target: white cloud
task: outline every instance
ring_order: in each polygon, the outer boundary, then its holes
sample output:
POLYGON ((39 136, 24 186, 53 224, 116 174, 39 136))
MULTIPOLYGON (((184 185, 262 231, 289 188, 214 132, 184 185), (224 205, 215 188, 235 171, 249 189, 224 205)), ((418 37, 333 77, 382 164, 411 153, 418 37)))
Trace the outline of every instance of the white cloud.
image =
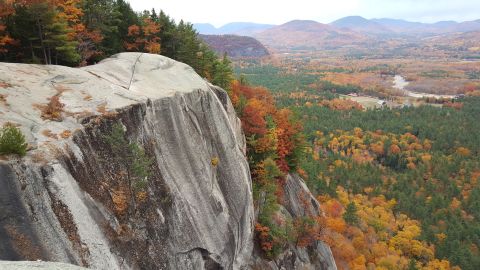
POLYGON ((462 21, 480 19, 480 0, 351 0, 304 0, 286 1, 238 0, 234 1, 226 0, 130 0, 132 7, 139 11, 153 8, 157 10, 161 9, 178 21, 182 19, 191 22, 208 22, 219 26, 229 22, 244 21, 279 24, 295 19, 309 19, 327 23, 342 17, 352 15, 359 15, 369 18, 378 18, 383 17, 400 18, 418 21, 430 22, 442 20, 453 20, 462 21))

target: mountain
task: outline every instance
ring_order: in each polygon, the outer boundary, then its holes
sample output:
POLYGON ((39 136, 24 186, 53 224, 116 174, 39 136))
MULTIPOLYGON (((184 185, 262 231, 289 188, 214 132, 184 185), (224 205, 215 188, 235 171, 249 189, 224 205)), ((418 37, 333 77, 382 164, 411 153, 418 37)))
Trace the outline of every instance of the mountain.
POLYGON ((457 25, 458 23, 454 21, 440 21, 438 22, 437 22, 433 24, 432 23, 432 27, 451 27, 457 25))
POLYGON ((375 22, 391 30, 400 29, 405 29, 411 27, 418 27, 423 25, 422 23, 414 22, 410 22, 405 20, 397 19, 384 18, 380 19, 373 19, 369 21, 375 22))
POLYGON ((340 28, 344 28, 359 32, 373 34, 384 34, 391 33, 391 30, 377 22, 370 20, 368 20, 360 16, 348 16, 350 17, 345 17, 335 21, 329 24, 340 28))
POLYGON ((361 34, 347 29, 343 29, 333 26, 309 20, 295 20, 285 23, 285 24, 268 29, 255 35, 258 40, 269 47, 280 49, 288 48, 293 49, 316 49, 336 47, 354 44, 368 40, 368 38, 361 34))
POLYGON ((197 24, 193 24, 194 29, 196 29, 198 33, 203 34, 217 34, 218 30, 216 27, 211 24, 207 23, 195 23, 197 24))
POLYGON ((369 20, 381 25, 387 29, 394 32, 398 34, 409 35, 424 35, 422 36, 430 35, 443 34, 461 32, 480 31, 480 20, 472 21, 460 22, 460 23, 453 21, 442 21, 430 24, 428 23, 410 22, 408 21, 384 18, 382 19, 375 19, 369 20))
MULTIPOLYGON (((304 20, 295 20, 279 26, 268 24, 260 24, 249 22, 235 22, 229 23, 219 28, 207 23, 200 23, 194 24, 194 28, 201 34, 210 35, 236 35, 257 37, 262 41, 263 36, 269 36, 279 31, 292 31, 299 34, 313 31, 320 35, 319 37, 312 35, 315 43, 327 44, 342 44, 341 40, 349 36, 353 38, 354 43, 360 40, 369 38, 363 35, 378 36, 378 35, 395 36, 428 36, 451 33, 476 31, 480 31, 480 20, 462 22, 448 21, 442 21, 434 23, 428 23, 412 22, 404 20, 387 18, 375 19, 367 19, 360 16, 349 16, 337 20, 329 24, 332 28, 328 29, 325 25, 314 21, 304 20), (290 29, 278 30, 284 28, 294 27, 298 25, 297 29, 290 29), (306 27, 305 32, 301 27, 306 27), (329 37, 324 36, 329 33, 329 37)), ((293 37, 277 38, 280 39, 296 39, 293 37)), ((270 45, 268 40, 265 44, 270 45)))
POLYGON ((268 29, 273 27, 275 25, 265 24, 261 24, 246 22, 233 22, 235 23, 230 23, 223 26, 219 28, 220 33, 223 34, 228 34, 245 35, 250 36, 254 34, 268 29))
POLYGON ((480 31, 480 20, 474 20, 476 21, 472 21, 462 22, 457 24, 452 27, 454 27, 453 31, 463 32, 480 31))
POLYGON ((248 22, 234 22, 224 25, 220 28, 216 28, 212 25, 207 23, 197 23, 193 25, 196 30, 201 34, 210 35, 224 35, 231 34, 247 36, 252 36, 257 33, 273 27, 275 25, 265 24, 260 24, 248 22))
POLYGON ((268 50, 259 41, 252 37, 245 36, 229 35, 199 35, 199 37, 213 49, 217 54, 221 56, 225 53, 230 57, 234 58, 243 57, 261 57, 269 55, 268 50))

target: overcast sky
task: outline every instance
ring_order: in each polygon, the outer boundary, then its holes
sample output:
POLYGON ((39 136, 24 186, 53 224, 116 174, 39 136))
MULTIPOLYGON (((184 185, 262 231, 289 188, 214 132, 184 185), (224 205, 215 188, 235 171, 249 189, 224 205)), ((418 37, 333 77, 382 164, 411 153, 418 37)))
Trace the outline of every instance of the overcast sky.
POLYGON ((218 27, 229 22, 250 22, 276 24, 281 24, 295 19, 314 20, 325 24, 342 17, 352 15, 358 15, 368 18, 392 18, 423 22, 434 22, 447 20, 464 21, 480 19, 480 0, 292 0, 287 1, 277 0, 238 0, 234 1, 228 0, 130 0, 133 9, 139 11, 153 8, 157 10, 161 9, 178 21, 182 19, 194 23, 211 23, 218 27))

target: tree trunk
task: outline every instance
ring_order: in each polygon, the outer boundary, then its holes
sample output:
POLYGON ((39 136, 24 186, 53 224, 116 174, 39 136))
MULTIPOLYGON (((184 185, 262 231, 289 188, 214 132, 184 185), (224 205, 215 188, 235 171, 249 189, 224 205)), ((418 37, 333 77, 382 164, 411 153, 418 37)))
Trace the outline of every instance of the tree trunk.
POLYGON ((30 42, 30 47, 32 58, 32 60, 36 58, 35 57, 33 45, 30 39, 29 44, 30 42))
POLYGON ((39 36, 42 50, 43 51, 44 59, 44 63, 47 64, 48 64, 48 61, 46 48, 44 44, 43 35, 43 33, 40 21, 37 17, 36 22, 39 36))

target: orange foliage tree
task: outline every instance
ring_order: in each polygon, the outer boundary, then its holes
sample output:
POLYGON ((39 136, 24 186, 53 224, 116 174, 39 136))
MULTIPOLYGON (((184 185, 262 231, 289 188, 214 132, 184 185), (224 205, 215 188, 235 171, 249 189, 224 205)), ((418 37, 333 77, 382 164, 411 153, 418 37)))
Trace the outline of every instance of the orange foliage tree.
POLYGON ((80 55, 80 66, 85 66, 91 58, 103 54, 98 48, 98 46, 104 38, 98 29, 92 30, 88 29, 82 22, 84 14, 81 8, 82 0, 54 0, 56 5, 59 10, 59 17, 66 21, 70 30, 68 34, 70 40, 75 40, 77 43, 77 50, 80 55))
POLYGON ((12 38, 10 36, 6 28, 5 21, 6 18, 14 13, 14 9, 13 6, 14 1, 10 0, 0 1, 0 53, 4 53, 8 52, 8 46, 17 44, 16 43, 16 41, 12 38))
POLYGON ((149 18, 143 18, 143 24, 139 26, 137 25, 131 25, 128 29, 128 39, 125 43, 125 49, 128 51, 139 51, 157 54, 161 52, 160 38, 157 33, 160 33, 160 25, 149 18))

